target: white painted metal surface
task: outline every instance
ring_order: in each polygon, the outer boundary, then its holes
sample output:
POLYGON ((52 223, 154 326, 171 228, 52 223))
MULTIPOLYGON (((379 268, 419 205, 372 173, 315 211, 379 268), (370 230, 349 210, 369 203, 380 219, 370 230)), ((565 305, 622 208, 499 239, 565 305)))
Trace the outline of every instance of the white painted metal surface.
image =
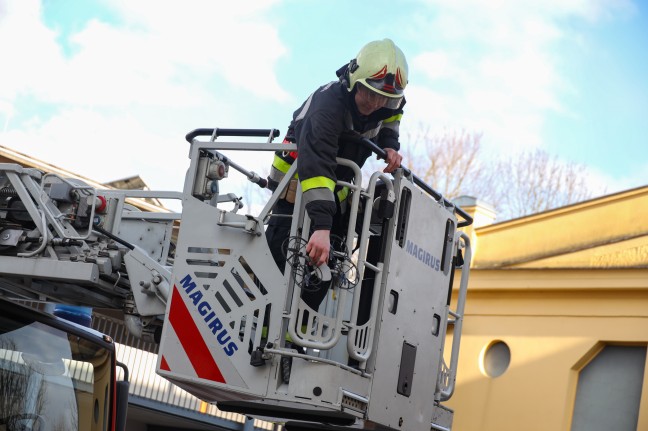
MULTIPOLYGON (((469 238, 457 232, 457 209, 402 168, 391 178, 377 172, 368 183, 339 183, 353 190, 348 200, 350 222, 345 247, 335 255, 338 263, 331 271, 334 282, 321 309, 312 311, 299 296, 307 278, 294 268, 306 268, 305 251, 296 251, 284 274, 275 266, 265 235, 265 225, 283 188, 289 185, 285 179, 259 214, 243 214, 238 192, 224 189, 228 182, 215 167, 225 163, 257 182, 259 178, 216 151, 263 151, 296 150, 295 144, 272 144, 270 138, 266 144, 192 141, 189 167, 182 195, 151 191, 150 196, 182 197, 183 212, 177 242, 171 247, 172 223, 181 215, 142 213, 126 202, 129 196, 145 197, 148 192, 102 191, 52 176, 46 179, 57 186, 44 187, 41 173, 14 165, 0 165, 0 192, 11 197, 0 210, 12 222, 1 228, 6 232, 0 289, 16 297, 122 309, 129 318, 131 330, 152 337, 163 323, 156 373, 200 399, 225 409, 279 421, 305 421, 367 429, 379 427, 416 431, 451 428, 452 412, 439 404, 453 394, 461 325, 470 262, 463 264, 458 311, 449 311, 452 278, 459 249, 470 259, 469 238), (450 365, 443 363, 443 347, 449 319, 455 323, 450 365), (289 358, 292 364, 289 378, 282 373, 289 358)), ((291 236, 305 244, 310 224, 298 187, 291 236)), ((357 172, 356 178, 362 178, 355 163, 337 159, 357 172)))

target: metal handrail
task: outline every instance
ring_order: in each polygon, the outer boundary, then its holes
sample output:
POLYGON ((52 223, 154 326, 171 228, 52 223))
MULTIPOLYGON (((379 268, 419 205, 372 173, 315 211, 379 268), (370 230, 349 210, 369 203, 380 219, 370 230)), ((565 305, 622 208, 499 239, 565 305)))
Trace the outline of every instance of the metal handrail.
POLYGON ((241 129, 219 128, 197 128, 186 134, 185 139, 192 144, 194 139, 199 136, 210 136, 213 142, 218 136, 243 137, 267 137, 271 140, 279 136, 281 130, 275 129, 241 129))
MULTIPOLYGON (((447 207, 454 208, 454 212, 463 218, 465 220, 458 223, 458 227, 463 227, 471 225, 473 222, 473 218, 462 209, 442 196, 442 194, 438 192, 420 178, 413 174, 411 170, 403 166, 399 166, 403 170, 406 176, 412 178, 413 182, 427 193, 443 204, 447 207)), ((367 138, 358 135, 356 136, 350 136, 349 139, 355 140, 370 149, 381 159, 386 160, 387 155, 386 151, 367 138)))
MULTIPOLYGON (((268 144, 281 133, 278 129, 230 129, 208 128, 200 128, 189 132, 186 136, 186 140, 193 144, 196 137, 201 136, 210 136, 212 141, 221 136, 244 137, 268 137, 268 144)), ((419 177, 413 174, 411 170, 403 166, 400 166, 403 170, 406 176, 410 177, 415 184, 445 206, 453 209, 456 214, 464 219, 458 223, 458 227, 470 226, 473 222, 473 218, 462 209, 445 198, 419 177)), ((380 158, 386 160, 387 154, 385 150, 381 148, 372 141, 356 133, 344 135, 345 139, 364 145, 380 158)), ((264 189, 267 185, 264 179, 260 179, 256 173, 247 171, 239 166, 234 164, 225 157, 219 154, 220 157, 224 157, 223 161, 229 162, 231 166, 248 177, 252 182, 257 184, 264 189)), ((286 146, 285 150, 289 150, 286 146)))
MULTIPOLYGON (((303 347, 313 348, 323 350, 328 350, 335 346, 339 340, 342 334, 342 323, 347 300, 348 292, 341 288, 337 306, 335 311, 333 327, 329 327, 330 337, 325 341, 317 341, 305 339, 302 333, 297 332, 297 328, 301 328, 301 323, 297 323, 301 318, 300 310, 304 309, 297 304, 303 303, 300 297, 300 289, 294 289, 289 318, 288 333, 295 343, 303 347)), ((353 170, 357 183, 353 184, 345 182, 338 182, 338 184, 349 187, 353 192, 349 195, 353 198, 350 207, 349 222, 347 231, 346 246, 346 251, 353 250, 353 242, 358 211, 360 196, 362 189, 362 177, 360 169, 358 165, 352 161, 345 159, 337 158, 338 165, 347 166, 353 170)), ((296 203, 301 201, 301 187, 298 186, 296 203)), ((303 232, 308 232, 309 219, 304 221, 303 232)), ((309 320, 312 321, 315 315, 320 314, 315 311, 310 313, 309 320)), ((295 279, 295 284, 299 281, 295 279)), ((320 320, 319 325, 323 324, 320 320)))
MULTIPOLYGON (((367 360, 372 353, 373 345, 373 334, 371 333, 374 327, 376 318, 380 292, 381 277, 383 265, 381 263, 376 266, 369 264, 365 259, 369 237, 368 233, 372 212, 369 207, 373 201, 375 193, 375 189, 378 179, 382 179, 387 188, 389 193, 394 196, 393 184, 382 172, 375 172, 370 179, 365 196, 367 198, 359 244, 357 280, 361 281, 364 277, 365 268, 368 267, 376 273, 373 289, 371 307, 369 317, 367 322, 361 326, 351 323, 347 341, 347 349, 350 357, 360 362, 360 368, 364 369, 367 360), (357 351, 355 342, 356 336, 363 328, 370 332, 366 335, 367 345, 362 353, 357 351)), ((350 322, 357 322, 361 294, 362 283, 360 282, 353 299, 350 322)))
MULTIPOLYGON (((457 370, 461 335, 467 291, 468 280, 469 276, 472 253, 469 236, 465 232, 458 231, 457 234, 459 239, 463 240, 465 250, 460 282, 459 293, 457 300, 456 310, 450 313, 454 318, 454 327, 450 363, 447 367, 447 372, 443 372, 439 373, 440 378, 444 378, 447 382, 437 382, 437 391, 435 395, 435 399, 441 401, 446 401, 451 398, 455 388, 457 370)), ((458 242, 458 248, 462 244, 458 242)), ((441 365, 446 365, 443 361, 441 365)))

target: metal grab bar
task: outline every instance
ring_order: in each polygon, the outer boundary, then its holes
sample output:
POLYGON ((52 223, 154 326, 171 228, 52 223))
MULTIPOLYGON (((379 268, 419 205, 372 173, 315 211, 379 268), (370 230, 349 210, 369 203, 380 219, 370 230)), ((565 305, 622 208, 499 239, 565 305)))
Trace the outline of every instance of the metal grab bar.
MULTIPOLYGON (((300 298, 301 289, 294 288, 289 317, 288 334, 297 345, 304 347, 326 350, 330 349, 336 345, 341 336, 342 323, 348 295, 347 289, 340 289, 338 303, 333 317, 325 316, 315 310, 310 309, 300 298), (314 322, 317 317, 319 333, 323 332, 324 326, 328 325, 327 330, 328 336, 323 342, 305 338, 312 330, 311 326, 314 322), (302 316, 307 307, 309 311, 309 323, 304 333, 301 323, 302 316), (297 328, 301 328, 299 333, 297 328)), ((349 187, 353 191, 350 207, 349 222, 347 230, 346 245, 347 252, 353 249, 353 242, 355 235, 355 227, 362 188, 362 175, 359 166, 350 160, 337 158, 338 165, 346 166, 352 169, 357 183, 355 184, 339 181, 338 184, 349 187)), ((295 205, 296 211, 300 210, 302 192, 300 187, 298 187, 295 205)), ((305 216, 301 232, 308 233, 310 220, 305 216)), ((296 285, 300 280, 294 280, 296 285)), ((295 161, 293 167, 299 162, 295 161)))
POLYGON ((213 140, 220 136, 241 137, 269 137, 270 140, 279 136, 280 132, 278 129, 241 129, 219 128, 198 128, 186 134, 185 139, 190 143, 192 143, 193 139, 199 136, 210 136, 212 140, 213 140))
POLYGON ((374 282, 370 314, 368 320, 365 324, 359 326, 354 323, 350 323, 350 328, 347 340, 347 349, 350 357, 360 362, 360 368, 364 369, 367 360, 372 353, 373 343, 373 331, 375 323, 379 299, 383 265, 380 263, 376 266, 372 265, 365 260, 368 244, 368 232, 372 214, 371 207, 375 194, 375 189, 378 179, 382 179, 387 188, 389 194, 395 199, 393 184, 382 172, 374 172, 371 177, 365 195, 367 199, 366 204, 360 237, 358 251, 358 263, 357 280, 359 280, 359 284, 356 288, 353 299, 350 322, 356 322, 358 317, 359 306, 365 269, 368 267, 376 273, 374 282), (356 341, 359 337, 366 341, 364 348, 359 349, 356 341))
MULTIPOLYGON (((212 143, 220 136, 241 137, 267 137, 267 144, 271 143, 274 138, 279 136, 280 131, 277 129, 236 129, 200 128, 192 131, 187 134, 185 138, 192 146, 195 142, 194 139, 199 136, 209 136, 212 143)), ((267 188, 267 180, 261 177, 255 172, 246 170, 241 166, 235 163, 224 155, 214 150, 206 150, 211 152, 216 158, 246 176, 248 180, 262 188, 267 188)))
MULTIPOLYGON (((455 312, 449 311, 449 313, 454 319, 454 326, 450 365, 446 367, 443 359, 441 366, 446 368, 439 371, 439 380, 437 383, 437 391, 435 394, 435 400, 440 401, 446 401, 451 398, 455 388, 458 359, 464 311, 467 293, 467 289, 472 251, 469 238, 467 234, 463 232, 457 232, 459 239, 463 240, 465 249, 464 262, 462 268, 459 293, 455 312)), ((461 247, 460 242, 457 246, 461 247)))
MULTIPOLYGON (((417 176, 413 174, 411 170, 405 167, 401 166, 399 167, 404 170, 405 175, 412 178, 414 183, 437 200, 443 203, 447 207, 454 207, 454 211, 464 219, 464 221, 458 223, 458 227, 463 227, 471 225, 473 222, 473 218, 462 209, 446 199, 439 193, 417 176)), ((387 152, 372 141, 360 135, 349 135, 345 138, 352 140, 355 140, 368 148, 380 158, 386 160, 387 152)))

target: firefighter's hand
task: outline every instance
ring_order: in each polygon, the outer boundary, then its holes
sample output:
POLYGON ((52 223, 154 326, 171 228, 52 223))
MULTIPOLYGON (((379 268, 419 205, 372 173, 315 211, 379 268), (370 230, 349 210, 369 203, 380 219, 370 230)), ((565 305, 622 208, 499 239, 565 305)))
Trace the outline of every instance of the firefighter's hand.
POLYGON ((306 247, 306 251, 311 259, 311 263, 315 266, 319 266, 328 262, 330 247, 330 230, 316 230, 311 236, 306 247))
POLYGON ((383 172, 387 173, 391 173, 395 170, 400 167, 403 157, 395 150, 391 148, 385 148, 386 156, 386 160, 387 165, 384 169, 383 172))

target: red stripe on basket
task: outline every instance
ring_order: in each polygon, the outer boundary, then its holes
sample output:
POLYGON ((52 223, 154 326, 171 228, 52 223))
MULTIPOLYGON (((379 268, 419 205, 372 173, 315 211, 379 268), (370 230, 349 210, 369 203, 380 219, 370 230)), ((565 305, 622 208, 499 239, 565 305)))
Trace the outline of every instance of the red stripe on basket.
POLYGON ((169 315, 169 321, 173 328, 198 377, 222 383, 226 383, 222 374, 201 334, 176 286, 174 286, 171 305, 169 315))

